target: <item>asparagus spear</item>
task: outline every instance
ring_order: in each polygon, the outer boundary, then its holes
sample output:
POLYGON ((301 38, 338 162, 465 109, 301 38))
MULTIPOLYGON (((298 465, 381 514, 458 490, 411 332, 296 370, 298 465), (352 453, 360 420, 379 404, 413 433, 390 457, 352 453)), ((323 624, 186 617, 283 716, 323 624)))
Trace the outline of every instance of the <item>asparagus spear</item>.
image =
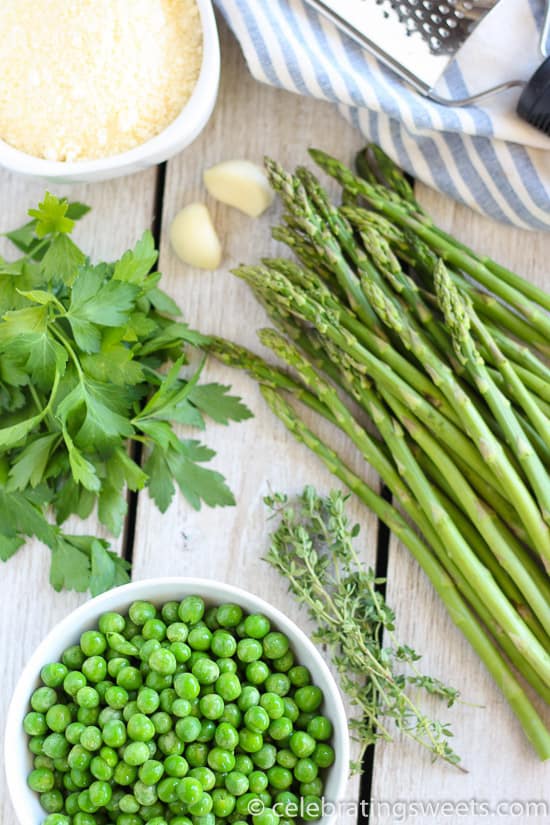
POLYGON ((337 477, 369 507, 395 534, 405 544, 421 566, 446 606, 453 621, 466 637, 488 669, 505 696, 541 760, 550 758, 550 735, 538 713, 498 650, 493 644, 459 593, 451 578, 426 546, 393 507, 374 491, 345 465, 339 456, 310 431, 276 390, 264 386, 262 393, 269 406, 296 438, 318 455, 332 473, 337 477))

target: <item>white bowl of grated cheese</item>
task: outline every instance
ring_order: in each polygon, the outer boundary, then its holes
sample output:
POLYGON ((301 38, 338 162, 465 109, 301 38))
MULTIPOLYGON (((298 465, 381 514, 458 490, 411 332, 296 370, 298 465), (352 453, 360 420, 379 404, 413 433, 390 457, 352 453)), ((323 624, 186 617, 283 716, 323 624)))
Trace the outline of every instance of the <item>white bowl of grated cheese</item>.
MULTIPOLYGON (((54 183, 94 182, 138 172, 172 157, 193 142, 208 122, 216 103, 220 73, 220 50, 218 32, 211 0, 155 0, 157 9, 165 28, 156 39, 157 31, 148 32, 148 41, 157 54, 152 53, 152 66, 158 58, 160 35, 166 36, 166 18, 184 8, 194 7, 195 39, 200 25, 202 37, 202 56, 198 53, 194 75, 184 66, 177 67, 174 60, 174 78, 167 77, 167 66, 160 66, 158 75, 165 78, 167 97, 174 89, 174 81, 192 83, 182 108, 175 110, 170 122, 155 133, 147 121, 141 131, 140 110, 134 94, 117 100, 116 123, 121 124, 122 131, 129 129, 128 122, 137 119, 135 131, 147 135, 143 141, 121 151, 115 135, 108 144, 105 156, 91 155, 78 158, 81 143, 76 142, 76 152, 67 151, 65 159, 59 159, 59 151, 43 151, 34 153, 27 148, 16 148, 17 143, 2 126, 13 125, 14 133, 29 134, 21 99, 13 101, 16 108, 3 118, 2 104, 7 98, 0 96, 0 147, 0 165, 14 172, 37 179, 54 183)), ((83 0, 91 9, 98 10, 96 40, 98 50, 104 52, 105 70, 113 74, 118 58, 124 88, 129 92, 133 91, 127 80, 131 67, 126 71, 121 53, 125 44, 114 42, 114 33, 121 30, 120 19, 108 18, 112 8, 123 9, 126 3, 132 16, 132 25, 136 25, 136 7, 142 5, 147 14, 149 0, 121 0, 113 7, 108 0, 83 0)), ((104 143, 106 130, 102 126, 97 97, 89 83, 89 76, 84 71, 81 88, 69 90, 60 81, 57 98, 53 102, 61 101, 66 110, 72 102, 75 111, 90 119, 97 114, 97 132, 102 131, 104 143)), ((32 14, 33 0, 18 0, 0 10, 0 23, 12 23, 11 38, 7 38, 8 48, 20 50, 21 20, 13 16, 10 20, 3 20, 1 15, 10 15, 18 3, 27 14, 32 14)), ((59 117, 55 110, 45 107, 42 117, 32 108, 32 93, 29 97, 31 102, 30 125, 38 125, 38 141, 45 130, 43 125, 59 124, 59 117)), ((135 28, 134 37, 142 40, 143 55, 134 82, 134 89, 140 92, 144 83, 147 44, 143 42, 143 36, 148 20, 141 20, 141 30, 135 28)), ((57 0, 43 0, 53 16, 60 9, 69 16, 76 7, 69 4, 56 5, 57 0)), ((23 31, 24 44, 36 52, 37 44, 31 39, 40 35, 23 31)), ((75 39, 75 20, 69 18, 70 37, 75 39)), ((61 23, 54 37, 53 45, 59 47, 61 23)), ((11 55, 0 48, 0 65, 11 55)), ((33 85, 38 83, 35 72, 27 75, 33 85)), ((82 37, 89 37, 89 20, 82 37)), ((177 44, 175 36, 171 43, 172 53, 177 44)), ((128 29, 123 27, 123 37, 129 37, 128 29)), ((65 143, 70 147, 72 138, 70 133, 65 143)), ((82 118, 77 122, 82 136, 82 118)), ((61 129, 62 138, 68 132, 61 129)), ((93 126, 86 134, 94 133, 93 126)), ((48 46, 43 40, 39 45, 48 46)))

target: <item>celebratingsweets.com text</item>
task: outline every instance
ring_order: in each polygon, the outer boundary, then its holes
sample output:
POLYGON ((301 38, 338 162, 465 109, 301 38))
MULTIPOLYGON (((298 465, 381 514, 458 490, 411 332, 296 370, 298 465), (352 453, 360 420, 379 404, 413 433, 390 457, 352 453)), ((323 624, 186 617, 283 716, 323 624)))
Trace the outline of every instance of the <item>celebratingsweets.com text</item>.
MULTIPOLYGON (((517 818, 519 822, 531 817, 550 817, 550 800, 505 800, 491 801, 480 799, 444 800, 425 799, 407 800, 381 800, 343 801, 336 804, 325 799, 315 799, 305 797, 295 802, 275 802, 269 807, 278 815, 292 818, 300 817, 310 821, 327 816, 365 816, 390 817, 395 825, 407 822, 416 818, 437 817, 443 822, 446 817, 463 817, 469 823, 468 817, 475 817, 479 819, 504 817, 517 818)), ((260 798, 250 800, 248 814, 255 816, 265 811, 265 806, 260 798)))

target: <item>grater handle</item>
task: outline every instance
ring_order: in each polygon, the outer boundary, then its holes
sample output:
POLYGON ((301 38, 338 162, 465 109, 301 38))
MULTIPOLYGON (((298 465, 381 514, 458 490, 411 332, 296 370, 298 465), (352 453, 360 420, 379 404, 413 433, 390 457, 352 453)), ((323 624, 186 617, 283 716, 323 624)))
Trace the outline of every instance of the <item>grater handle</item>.
POLYGON ((517 108, 517 114, 531 125, 550 136, 550 55, 544 61, 526 85, 520 97, 517 108))

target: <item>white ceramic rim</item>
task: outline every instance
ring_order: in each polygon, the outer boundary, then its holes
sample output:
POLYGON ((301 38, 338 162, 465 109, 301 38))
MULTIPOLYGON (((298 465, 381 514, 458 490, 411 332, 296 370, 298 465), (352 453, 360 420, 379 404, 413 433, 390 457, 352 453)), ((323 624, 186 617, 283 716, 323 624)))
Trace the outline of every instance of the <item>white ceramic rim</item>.
POLYGON ((26 176, 46 178, 59 182, 115 176, 127 168, 136 171, 147 168, 154 163, 161 162, 191 143, 203 129, 210 117, 217 99, 220 74, 220 47, 216 21, 211 0, 195 0, 199 9, 203 36, 203 52, 201 68, 194 90, 178 116, 161 132, 146 142, 126 152, 102 158, 69 162, 63 161, 51 161, 33 156, 19 150, 0 139, 0 166, 26 176))
MULTIPOLYGON (((221 599, 237 603, 249 611, 265 613, 278 629, 286 633, 292 641, 296 640, 308 650, 310 662, 304 664, 311 668, 311 659, 328 689, 325 694, 326 711, 334 725, 336 760, 330 771, 328 783, 331 787, 329 801, 337 807, 343 801, 349 775, 350 748, 347 718, 341 695, 333 676, 318 650, 304 632, 278 609, 255 594, 217 580, 191 577, 163 577, 135 581, 109 591, 88 601, 69 614, 50 631, 32 654, 17 683, 8 710, 4 746, 5 769, 9 793, 17 816, 21 825, 39 825, 34 812, 39 797, 27 787, 26 776, 21 770, 22 761, 31 762, 26 738, 22 733, 22 724, 32 690, 37 686, 41 667, 52 659, 47 654, 54 638, 59 642, 58 656, 67 645, 76 642, 74 627, 86 624, 90 627, 96 623, 101 613, 111 610, 123 610, 134 600, 143 599, 159 602, 170 599, 168 592, 178 590, 182 597, 195 593, 202 596, 206 602, 221 603, 221 599), (151 597, 151 588, 158 589, 158 597, 151 597)), ((317 825, 331 825, 339 819, 337 813, 320 819, 317 825)))

